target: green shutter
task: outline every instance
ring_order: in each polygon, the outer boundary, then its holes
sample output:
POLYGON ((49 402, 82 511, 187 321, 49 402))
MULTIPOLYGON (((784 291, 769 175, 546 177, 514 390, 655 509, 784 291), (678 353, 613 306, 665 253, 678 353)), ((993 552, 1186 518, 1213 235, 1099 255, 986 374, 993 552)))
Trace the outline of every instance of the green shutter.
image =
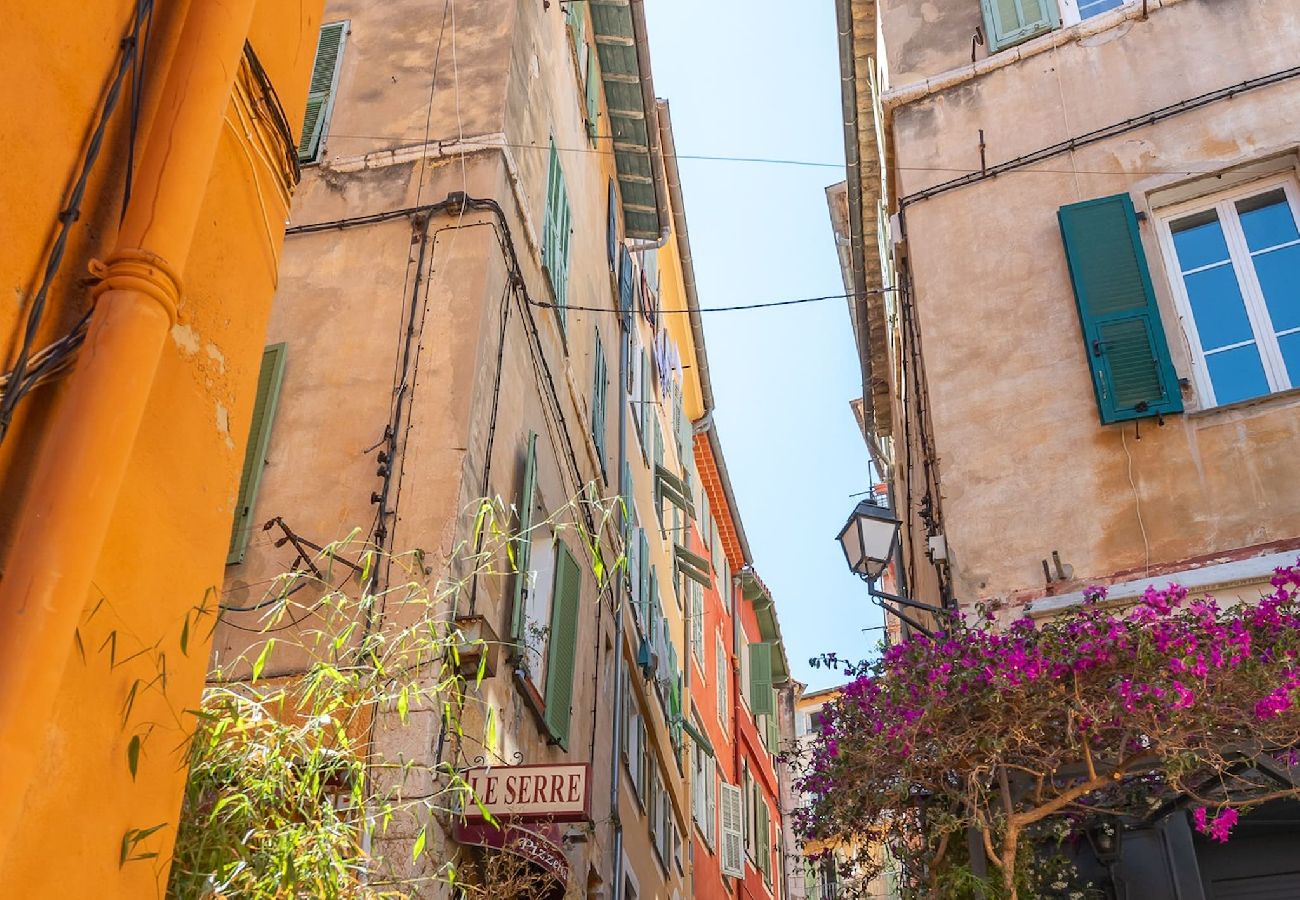
POLYGON ((650 459, 649 452, 651 438, 650 429, 650 424, 652 413, 652 399, 651 376, 648 352, 643 348, 640 355, 641 377, 640 417, 641 431, 640 429, 643 461, 648 464, 650 459))
POLYGON ((320 31, 307 100, 304 121, 297 155, 301 162, 313 162, 317 159, 326 127, 331 113, 339 75, 342 52, 348 21, 324 24, 320 31))
POLYGON ((607 247, 608 263, 610 272, 614 272, 616 263, 618 259, 618 202, 614 179, 610 178, 608 185, 607 214, 607 247))
POLYGON ((767 746, 770 752, 774 755, 779 752, 779 735, 776 711, 776 694, 774 690, 772 692, 772 704, 773 712, 768 715, 767 722, 766 736, 767 746))
POLYGON ((553 291, 557 317, 563 330, 566 323, 566 313, 571 214, 568 201, 563 172, 553 136, 550 145, 547 192, 543 232, 543 260, 553 291))
POLYGON ((602 472, 606 469, 605 439, 606 429, 606 405, 607 367, 598 329, 595 335, 592 396, 592 434, 602 472))
POLYGON ((251 421, 236 502, 234 521, 228 550, 227 565, 242 562, 249 541, 254 507, 267 454, 271 429, 275 417, 284 370, 286 346, 283 342, 265 348, 260 367, 251 421))
POLYGON ((651 583, 652 567, 649 554, 649 545, 645 529, 638 527, 640 579, 638 600, 639 599, 636 615, 644 630, 644 618, 651 594, 651 583))
POLYGON ((586 91, 586 123, 589 140, 594 144, 597 139, 598 131, 599 101, 601 86, 598 63, 597 59, 591 58, 588 62, 585 91, 586 91))
POLYGON ((988 37, 990 54, 1056 28, 1060 23, 1057 7, 1057 0, 981 0, 982 8, 988 37))
POLYGON ((772 644, 764 642, 749 644, 750 666, 750 691, 749 698, 753 715, 774 715, 772 699, 772 644))
POLYGON ((516 573, 510 639, 518 644, 523 637, 527 595, 527 583, 531 553, 531 532, 536 483, 536 449, 537 433, 530 432, 527 440, 522 491, 518 507, 519 530, 514 549, 516 573))
POLYGON ((1156 302, 1132 202, 1127 193, 1061 207, 1058 215, 1102 424, 1182 411, 1181 397, 1156 302))
POLYGON ((567 747, 571 715, 571 707, 576 660, 577 626, 581 588, 581 572, 576 561, 563 542, 557 541, 556 566, 551 623, 549 636, 545 699, 545 721, 553 737, 563 747, 567 747))

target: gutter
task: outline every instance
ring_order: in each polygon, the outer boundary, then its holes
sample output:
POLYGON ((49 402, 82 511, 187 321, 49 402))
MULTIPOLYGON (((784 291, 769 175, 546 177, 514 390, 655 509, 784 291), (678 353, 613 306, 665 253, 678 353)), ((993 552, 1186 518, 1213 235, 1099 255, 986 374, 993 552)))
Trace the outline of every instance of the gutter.
POLYGON ((672 229, 675 234, 694 346, 695 359, 700 386, 703 411, 696 424, 711 425, 715 402, 710 378, 696 281, 674 138, 668 100, 658 100, 656 106, 659 133, 662 142, 661 149, 666 151, 664 158, 670 206, 672 213, 672 229))
POLYGON ((671 236, 672 225, 668 212, 668 201, 664 180, 664 161, 659 136, 659 129, 653 126, 650 118, 656 114, 657 105, 652 78, 647 29, 644 8, 644 0, 630 0, 629 4, 645 121, 646 132, 660 233, 657 239, 635 239, 627 242, 628 250, 634 252, 662 248, 671 236))

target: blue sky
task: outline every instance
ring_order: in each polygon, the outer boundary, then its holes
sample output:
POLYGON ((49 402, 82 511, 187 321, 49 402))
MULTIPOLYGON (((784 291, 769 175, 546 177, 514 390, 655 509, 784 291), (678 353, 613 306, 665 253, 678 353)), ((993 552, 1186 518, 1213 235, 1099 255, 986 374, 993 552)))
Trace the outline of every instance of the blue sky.
MULTIPOLYGON (((827 650, 857 659, 869 654, 881 635, 860 629, 880 625, 880 611, 870 604, 865 585, 849 574, 834 538, 868 481, 868 455, 848 403, 862 392, 845 301, 835 300, 784 308, 704 315, 719 432, 757 569, 774 593, 794 677, 817 688, 835 683, 835 674, 809 668, 808 658, 827 650)), ((798 0, 799 14, 788 0, 646 0, 656 93, 670 101, 678 153, 843 162, 835 14, 832 0, 798 0)), ((841 293, 843 289, 823 189, 845 177, 837 169, 681 159, 679 163, 702 307, 841 293)))

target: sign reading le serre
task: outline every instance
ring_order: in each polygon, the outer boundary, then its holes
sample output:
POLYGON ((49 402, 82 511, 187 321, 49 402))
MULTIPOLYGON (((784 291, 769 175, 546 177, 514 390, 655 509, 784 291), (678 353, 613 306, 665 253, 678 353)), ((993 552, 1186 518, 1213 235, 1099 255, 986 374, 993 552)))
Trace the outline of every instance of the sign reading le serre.
MULTIPOLYGON (((589 767, 586 763, 556 765, 505 766, 469 769, 465 778, 484 809, 495 818, 529 818, 562 821, 587 820, 590 812, 589 781, 589 767)), ((477 804, 467 803, 464 813, 467 818, 482 818, 482 812, 477 804)))

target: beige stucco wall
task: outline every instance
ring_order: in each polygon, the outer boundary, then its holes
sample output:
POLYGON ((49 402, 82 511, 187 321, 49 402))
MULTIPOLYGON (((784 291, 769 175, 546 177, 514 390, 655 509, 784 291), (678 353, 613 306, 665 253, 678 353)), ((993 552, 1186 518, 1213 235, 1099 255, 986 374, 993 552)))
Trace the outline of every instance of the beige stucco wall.
MULTIPOLYGON (((530 298, 539 303, 553 299, 540 262, 550 137, 559 145, 573 221, 568 303, 607 309, 615 306, 605 242, 611 155, 590 152, 574 55, 560 5, 514 0, 456 4, 443 23, 442 5, 410 0, 341 0, 328 4, 324 21, 351 20, 336 104, 322 164, 307 169, 293 212, 294 226, 436 202, 455 190, 501 203, 530 298), (440 53, 431 105, 430 74, 440 53)), ((483 494, 513 502, 521 490, 527 434, 538 433, 538 490, 547 509, 557 509, 592 479, 605 497, 617 493, 619 358, 616 316, 570 309, 563 333, 554 310, 503 299, 509 282, 506 234, 489 213, 436 214, 430 224, 429 269, 416 316, 418 360, 404 404, 397 517, 389 523, 394 551, 425 550, 432 582, 467 531, 463 509, 483 494), (601 474, 589 430, 594 346, 598 333, 608 365, 607 469, 601 474), (560 414, 548 408, 547 380, 554 383, 560 414), (567 460, 571 443, 578 475, 567 460)), ((224 602, 252 606, 270 579, 294 561, 291 547, 275 548, 259 524, 279 514, 299 535, 323 544, 373 524, 372 492, 381 489, 374 449, 385 433, 412 293, 420 244, 407 217, 388 222, 289 237, 267 341, 288 343, 285 379, 246 562, 229 568, 224 602)), ((585 571, 568 749, 551 746, 503 662, 479 692, 501 723, 497 748, 464 750, 467 757, 496 753, 496 762, 591 761, 594 828, 588 840, 567 848, 580 886, 592 870, 609 886, 612 832, 609 798, 615 647, 607 593, 598 598, 588 559, 577 539, 568 542, 585 571)), ((666 881, 650 854, 645 821, 624 795, 625 853, 645 896, 683 895, 684 876, 671 869, 666 881)), ((474 610, 505 636, 513 593, 508 578, 480 579, 474 610)), ((257 612, 231 613, 217 635, 217 660, 224 664, 256 642, 257 612)), ((429 753, 437 734, 436 717, 424 716, 406 730, 380 729, 391 751, 429 753)), ((651 476, 641 465, 629 424, 634 489, 645 517, 653 518, 651 476)), ((689 796, 672 760, 664 758, 683 836, 689 834, 689 796)), ((655 554, 676 634, 683 630, 671 596, 671 546, 656 542, 655 554)), ((396 822, 389 842, 409 841, 419 822, 396 822)), ((289 653, 267 670, 290 671, 303 661, 289 653)), ((661 714, 652 718, 662 753, 668 746, 661 714)), ((410 850, 394 849, 391 857, 409 870, 410 850)), ((670 414, 662 426, 672 459, 670 414)), ((422 870, 430 875, 441 860, 435 853, 422 870)), ((606 535, 606 561, 619 556, 606 535)))
MULTIPOLYGON (((1115 580, 1296 546, 1300 541, 1300 482, 1294 447, 1300 432, 1300 399, 1293 392, 1230 408, 1202 410, 1193 389, 1183 391, 1188 413, 1135 425, 1100 426, 1056 217, 1063 204, 1127 191, 1140 211, 1151 212, 1151 192, 1224 168, 1295 150, 1300 109, 1300 81, 1293 80, 1208 105, 1029 167, 906 206, 904 220, 925 359, 949 553, 957 598, 1030 597, 1045 591, 1041 560, 1057 550, 1076 576, 1064 591, 1094 580, 1115 580)), ((979 132, 983 128, 991 165, 1190 97, 1294 66, 1300 46, 1300 7, 1289 0, 1264 0, 1246 5, 1190 0, 1153 7, 1148 21, 1121 20, 1115 27, 1076 40, 1049 35, 1050 46, 993 69, 916 99, 914 77, 968 63, 969 41, 954 50, 951 43, 979 20, 976 2, 918 3, 888 0, 882 13, 895 90, 892 126, 901 197, 979 167, 979 132)), ((1191 378, 1190 361, 1150 217, 1140 227, 1178 376, 1191 378)))

